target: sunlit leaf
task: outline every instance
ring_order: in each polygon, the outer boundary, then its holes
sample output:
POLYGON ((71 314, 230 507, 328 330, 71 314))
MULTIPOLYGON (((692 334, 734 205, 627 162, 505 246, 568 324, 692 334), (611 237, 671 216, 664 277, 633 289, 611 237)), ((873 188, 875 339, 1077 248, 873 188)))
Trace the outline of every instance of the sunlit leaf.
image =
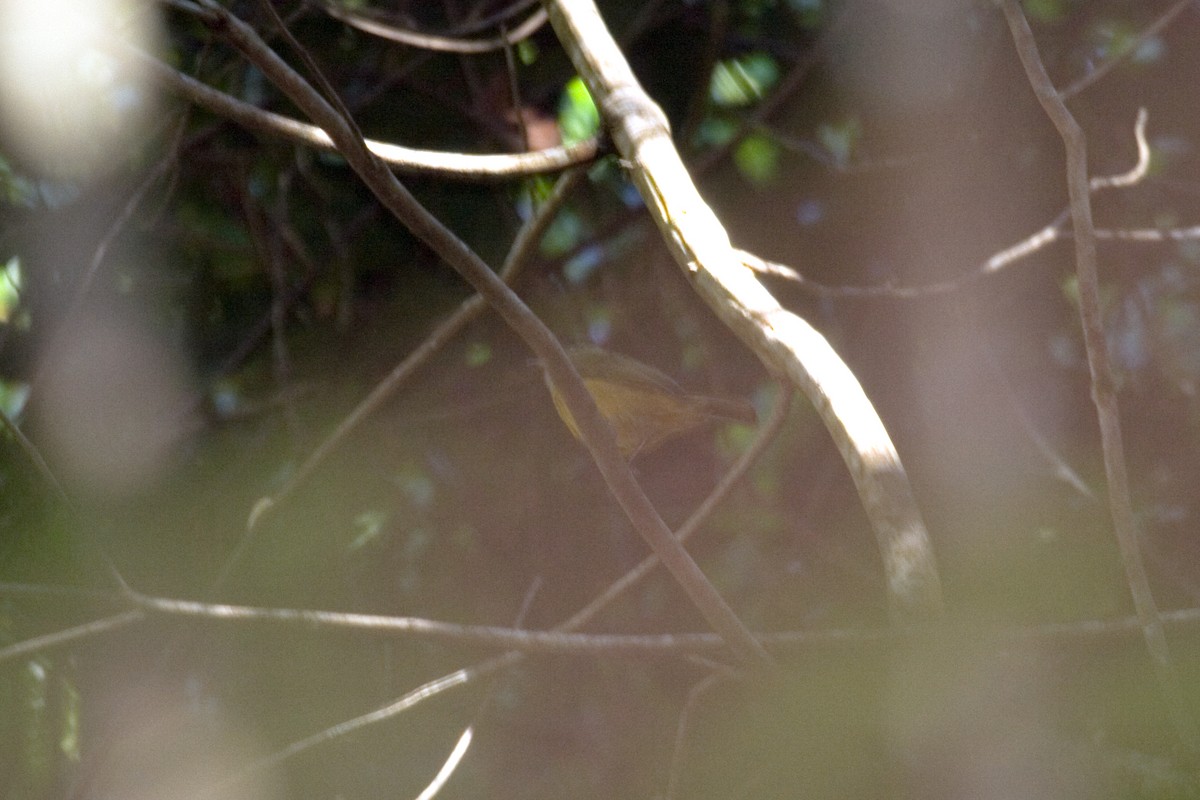
POLYGON ((11 321, 15 312, 19 309, 22 280, 20 260, 18 256, 12 256, 0 271, 0 323, 7 323, 11 321))
POLYGON ((558 122, 563 142, 569 145, 594 136, 600 129, 600 116, 595 104, 581 78, 575 76, 566 85, 559 105, 558 122))
MULTIPOLYGON (((539 204, 549 198, 553 191, 555 185, 555 181, 552 177, 544 175, 537 175, 526 180, 525 185, 527 191, 526 195, 532 200, 539 204)), ((528 215, 522 213, 522 219, 529 219, 528 215)))
POLYGON ((710 88, 711 99, 719 107, 737 107, 749 105, 762 98, 777 81, 779 76, 778 66, 772 57, 759 53, 719 62, 714 68, 710 88))
POLYGON ((758 134, 752 134, 740 142, 734 152, 734 161, 743 175, 756 184, 764 184, 775 178, 778 172, 779 148, 775 142, 758 134))
POLYGON ((522 65, 528 66, 536 62, 539 55, 539 50, 536 43, 531 39, 527 38, 518 43, 516 49, 517 58, 522 65))
POLYGON ((17 419, 23 410, 30 391, 29 384, 21 382, 0 381, 0 410, 10 419, 17 419))

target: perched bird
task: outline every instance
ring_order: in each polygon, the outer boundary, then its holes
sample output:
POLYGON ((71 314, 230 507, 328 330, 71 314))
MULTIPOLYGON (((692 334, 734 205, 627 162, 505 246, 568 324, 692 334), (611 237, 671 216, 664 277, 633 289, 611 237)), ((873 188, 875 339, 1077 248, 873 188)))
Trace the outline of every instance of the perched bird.
MULTIPOLYGON (((619 449, 627 459, 656 447, 669 439, 716 420, 727 419, 750 424, 758 422, 755 410, 749 402, 687 393, 670 378, 658 370, 632 358, 591 346, 575 346, 567 349, 567 353, 602 415, 614 430, 619 449)), ((545 378, 558 414, 574 436, 579 439, 579 429, 547 372, 545 378)))

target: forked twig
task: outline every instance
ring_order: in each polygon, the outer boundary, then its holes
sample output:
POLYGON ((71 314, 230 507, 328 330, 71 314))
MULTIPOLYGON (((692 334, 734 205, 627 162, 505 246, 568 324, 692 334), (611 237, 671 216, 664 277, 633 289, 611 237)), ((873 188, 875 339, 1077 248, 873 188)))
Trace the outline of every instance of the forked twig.
POLYGON ((503 30, 500 36, 474 39, 428 33, 407 28, 385 20, 378 15, 355 9, 343 8, 339 3, 326 0, 318 0, 317 4, 329 15, 361 31, 380 38, 413 47, 434 51, 464 54, 481 54, 503 49, 528 38, 545 24, 547 18, 544 10, 538 8, 525 20, 508 32, 503 30))
POLYGON ((884 565, 890 614, 899 623, 915 622, 938 617, 942 612, 941 586, 932 546, 904 468, 888 432, 857 379, 821 333, 801 317, 783 308, 743 265, 718 217, 701 197, 675 149, 664 112, 647 96, 591 0, 554 0, 548 3, 552 25, 599 107, 630 176, 679 267, 711 309, 771 371, 799 388, 812 402, 844 459, 876 536, 884 565))
MULTIPOLYGON (((261 521, 261 516, 291 494, 360 423, 373 413, 390 397, 450 339, 486 309, 486 303, 480 295, 474 295, 462 303, 459 308, 443 321, 356 406, 305 460, 282 488, 273 495, 260 501, 248 520, 247 528, 253 530, 261 521)), ((547 198, 517 235, 499 275, 505 282, 511 284, 529 262, 541 237, 571 193, 579 184, 585 174, 582 170, 571 170, 561 177, 547 198)))
POLYGON ((1066 176, 1074 234, 1081 323, 1091 378, 1093 401, 1097 410, 1108 492, 1109 508, 1135 610, 1177 735, 1194 752, 1200 745, 1200 736, 1186 710, 1178 676, 1171 658, 1158 608, 1150 587, 1138 540, 1138 528, 1133 512, 1120 427, 1118 399, 1108 353, 1100 301, 1095 234, 1091 210, 1085 134, 1054 87, 1041 60, 1036 41, 1017 0, 1000 0, 1019 56, 1036 97, 1062 137, 1066 153, 1066 176))
POLYGON ((614 436, 561 344, 547 327, 476 253, 427 211, 368 148, 350 120, 334 106, 321 94, 279 57, 252 28, 214 0, 198 0, 199 18, 236 47, 299 108, 325 130, 349 164, 390 213, 465 278, 524 340, 542 363, 571 414, 588 449, 611 492, 638 532, 660 558, 711 627, 722 635, 738 659, 745 664, 771 665, 771 658, 692 559, 676 540, 634 477, 618 447, 614 436))
MULTIPOLYGON (((443 676, 413 689, 389 704, 296 741, 266 757, 250 763, 211 791, 219 792, 307 750, 364 727, 386 721, 447 690, 474 682, 517 664, 527 658, 527 652, 513 650, 443 676)), ((365 615, 349 615, 281 609, 254 609, 212 606, 133 595, 142 612, 178 613, 209 617, 273 619, 280 622, 297 622, 309 625, 335 625, 362 629, 424 631, 457 627, 450 637, 462 642, 468 640, 459 636, 467 626, 452 626, 431 621, 396 618, 365 619, 365 615)), ((545 635, 502 628, 491 632, 498 637, 508 637, 509 643, 541 641, 552 648, 572 647, 572 641, 563 637, 592 621, 605 607, 645 577, 658 562, 653 555, 609 586, 602 595, 545 635)), ((698 528, 772 441, 786 418, 791 393, 782 394, 767 423, 758 432, 754 441, 679 531, 681 540, 698 528)), ((645 653, 666 648, 677 654, 688 651, 688 642, 714 652, 724 641, 705 634, 663 637, 593 636, 576 638, 573 642, 613 653, 611 645, 631 646, 645 653)), ((807 640, 862 641, 862 637, 835 633, 831 637, 811 632, 800 635, 807 640)), ((488 632, 475 628, 475 633, 491 636, 488 632)), ((875 641, 880 636, 868 636, 866 640, 875 641)))
POLYGON ((1058 92, 1059 98, 1064 101, 1083 91, 1098 81, 1114 68, 1119 65, 1136 52, 1146 42, 1166 28, 1193 0, 1179 0, 1137 36, 1131 40, 1118 52, 1111 55, 1108 59, 1097 66, 1089 73, 1058 92))
MULTIPOLYGON (((592 137, 575 144, 558 146, 532 152, 508 154, 468 154, 416 149, 376 140, 366 140, 368 149, 390 166, 402 173, 427 174, 454 180, 498 180, 559 171, 594 160, 600 151, 599 139, 592 137)), ((275 137, 279 137, 335 153, 337 148, 327 133, 317 126, 253 106, 178 71, 159 60, 133 48, 125 48, 161 84, 190 101, 249 130, 275 137)))
MULTIPOLYGON (((1066 224, 1071 215, 1069 204, 1055 218, 1033 234, 993 254, 969 271, 944 281, 914 286, 836 286, 821 284, 807 279, 793 267, 763 259, 746 251, 738 251, 745 265, 760 274, 794 282, 809 293, 824 297, 899 299, 916 299, 952 293, 963 289, 969 284, 1006 268, 1051 244, 1071 237, 1072 233, 1066 224)), ((1088 185, 1093 192, 1113 188, 1126 188, 1142 181, 1148 173, 1151 155, 1146 135, 1147 108, 1140 108, 1133 128, 1137 157, 1133 166, 1125 172, 1110 176, 1091 177, 1088 185)), ((1151 242, 1200 238, 1200 226, 1181 229, 1092 229, 1096 238, 1129 241, 1151 242)))

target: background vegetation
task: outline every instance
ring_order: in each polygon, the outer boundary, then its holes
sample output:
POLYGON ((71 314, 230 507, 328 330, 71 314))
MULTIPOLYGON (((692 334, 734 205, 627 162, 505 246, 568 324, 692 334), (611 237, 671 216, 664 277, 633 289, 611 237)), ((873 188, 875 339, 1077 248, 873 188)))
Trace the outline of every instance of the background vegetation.
MULTIPOLYGON (((193 797, 255 765, 220 797, 417 797, 470 723, 476 740, 444 796, 562 798, 663 796, 722 797, 1200 796, 1194 757, 1174 720, 1197 718, 1200 435, 1200 112, 1200 16, 1194 3, 1043 0, 1023 4, 1051 77, 1060 88, 1096 76, 1070 96, 1097 177, 1128 172, 1138 161, 1134 122, 1145 107, 1150 158, 1144 178, 1094 194, 1106 328, 1118 379, 1136 517, 1158 605, 1177 612, 1168 632, 1183 697, 1163 695, 1135 628, 1085 624, 1125 618, 1132 606, 1111 522, 1077 305, 1061 143, 1029 87, 1001 12, 990 3, 790 0, 601 3, 603 15, 650 93, 663 107, 696 180, 740 248, 796 269, 804 280, 763 277, 774 294, 828 335, 879 408, 907 468, 938 553, 951 634, 890 639, 879 552, 844 465, 806 400, 798 399, 772 444, 708 521, 691 552, 754 631, 840 631, 841 637, 780 649, 781 676, 707 684, 716 660, 592 651, 540 656, 265 766, 262 760, 497 651, 474 644, 356 631, 151 614, 133 621, 112 573, 144 595, 550 629, 646 555, 582 449, 559 422, 528 350, 498 318, 485 312, 452 337, 308 473, 301 466, 380 381, 471 295, 467 287, 374 200, 338 155, 236 124, 157 82, 86 70, 100 104, 72 123, 75 100, 48 93, 49 62, 8 81, 30 89, 51 126, 69 126, 84 147, 47 158, 5 113, 0 140, 0 405, 9 421, 0 455, 0 778, 8 798, 193 797), (998 256, 1057 220, 1055 238, 1018 259, 998 256), (35 638, 97 620, 113 623, 60 643, 35 638), (250 536, 246 520, 287 486, 250 536)), ((781 393, 760 365, 691 292, 612 156, 598 155, 553 222, 514 288, 564 341, 597 343, 656 365, 693 390, 753 399, 764 419, 781 393)), ((520 152, 592 135, 597 117, 548 24, 509 47, 471 56, 388 41, 351 26, 314 2, 276 6, 369 138, 447 152, 520 152)), ((265 110, 300 115, 185 2, 111 9, 111 44, 152 14, 152 50, 173 69, 265 110)), ((497 266, 557 176, 480 180, 402 173, 404 185, 490 264, 497 266)), ((635 472, 669 525, 685 519, 750 443, 752 429, 723 425, 637 457, 635 472)), ((391 27, 458 40, 499 35, 536 11, 521 4, 444 2, 374 8, 391 27)), ((703 620, 661 573, 616 602, 590 630, 623 633, 706 631, 703 620)), ((260 2, 229 6, 304 72, 260 2)))

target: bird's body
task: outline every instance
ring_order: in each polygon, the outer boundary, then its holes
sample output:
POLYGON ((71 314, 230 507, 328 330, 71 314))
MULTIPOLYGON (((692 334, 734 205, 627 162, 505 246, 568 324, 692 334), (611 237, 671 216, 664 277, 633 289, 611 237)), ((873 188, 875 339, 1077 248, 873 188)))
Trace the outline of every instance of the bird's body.
MULTIPOLYGON (((753 425, 757 420, 753 406, 746 402, 687 393, 665 374, 632 358, 589 346, 567 348, 568 355, 603 416, 613 428, 619 448, 627 458, 652 449, 669 439, 717 419, 727 419, 753 425)), ((579 439, 578 427, 547 373, 546 378, 556 410, 574 436, 579 439)))

